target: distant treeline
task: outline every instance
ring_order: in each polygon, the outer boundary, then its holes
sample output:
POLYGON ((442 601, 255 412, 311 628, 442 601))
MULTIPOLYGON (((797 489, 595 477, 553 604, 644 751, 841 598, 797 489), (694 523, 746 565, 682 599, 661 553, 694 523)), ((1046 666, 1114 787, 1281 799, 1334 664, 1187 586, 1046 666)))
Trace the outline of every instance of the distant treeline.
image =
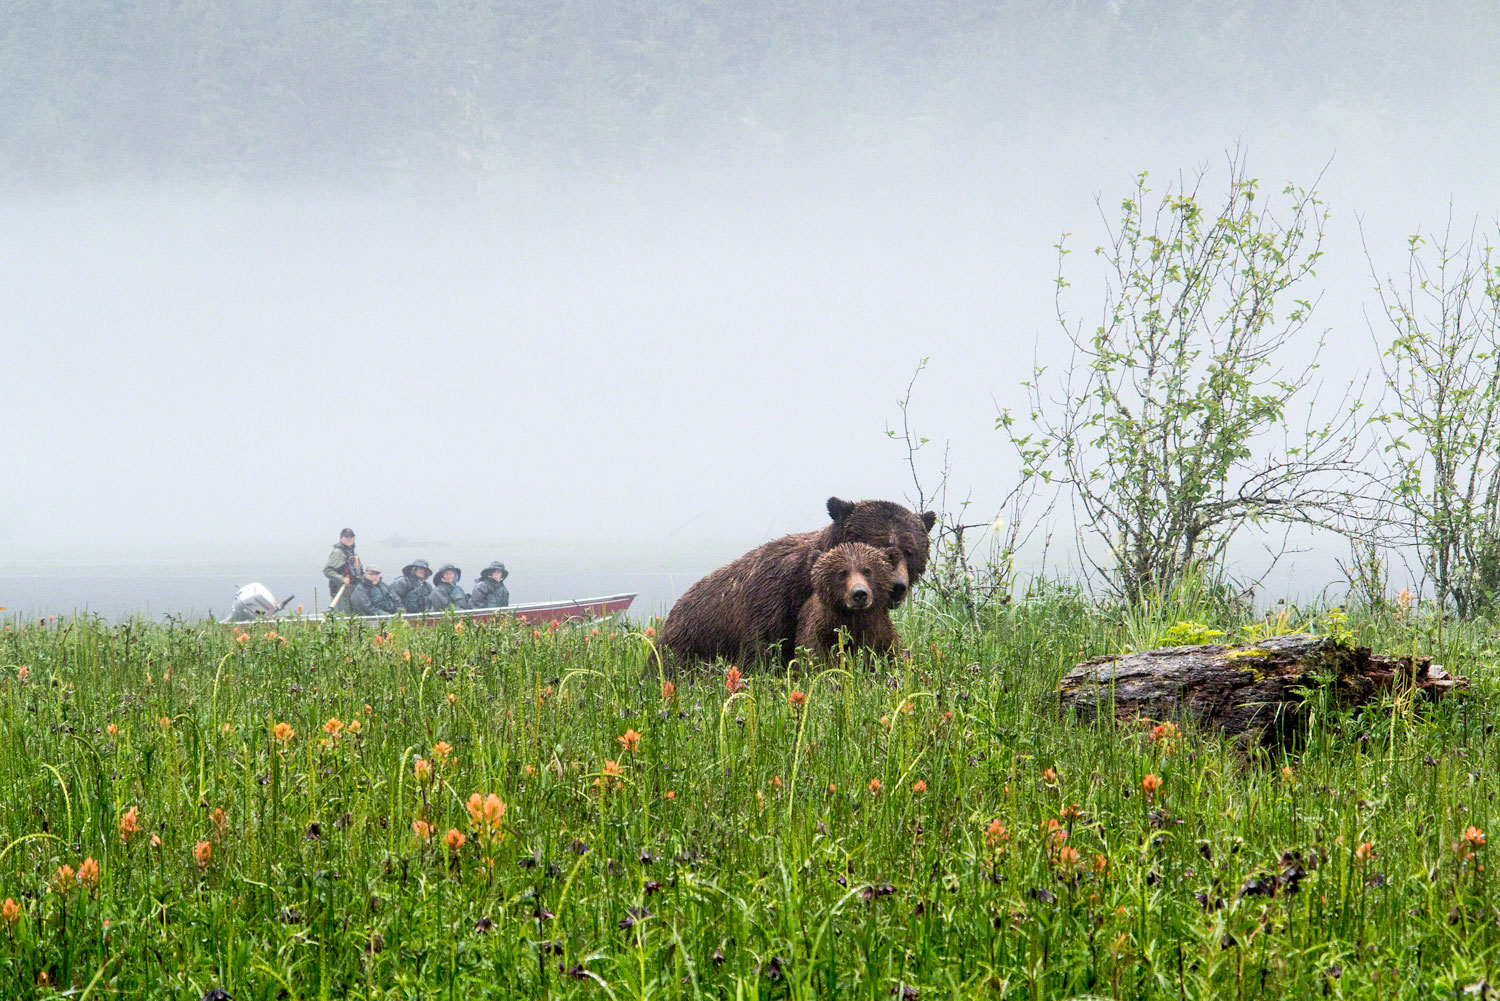
POLYGON ((0 178, 13 183, 65 184, 105 177, 248 180, 302 177, 487 177, 530 168, 623 168, 691 157, 771 158, 827 147, 861 150, 961 143, 1044 129, 1060 117, 1120 113, 1153 115, 1176 125, 1242 108, 1266 114, 1329 99, 1375 122, 1415 114, 1430 127, 1469 121, 1495 89, 1500 32, 1488 5, 1380 0, 1364 3, 1207 0, 1053 0, 905 0, 744 2, 576 0, 256 0, 18 0, 0 18, 0 178), (1463 93, 1474 99, 1458 103, 1429 98, 1463 93))

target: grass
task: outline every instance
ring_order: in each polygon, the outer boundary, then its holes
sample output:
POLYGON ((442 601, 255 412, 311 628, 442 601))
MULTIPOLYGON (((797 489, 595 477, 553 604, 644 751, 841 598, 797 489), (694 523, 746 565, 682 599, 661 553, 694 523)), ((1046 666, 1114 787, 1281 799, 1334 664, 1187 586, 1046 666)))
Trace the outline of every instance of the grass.
POLYGON ((472 624, 413 629, 281 622, 240 633, 209 624, 12 623, 0 640, 0 997, 200 998, 221 987, 237 1001, 284 998, 1071 998, 1415 998, 1484 996, 1476 985, 1496 978, 1500 923, 1486 843, 1495 788, 1493 623, 1445 623, 1423 615, 1353 614, 1346 628, 1378 650, 1427 653, 1475 682, 1468 694, 1427 709, 1389 700, 1352 715, 1316 711, 1305 742, 1292 750, 1261 749, 1189 727, 1080 725, 1059 718, 1052 690, 1078 658, 1147 644, 1185 618, 1236 636, 1246 622, 1202 602, 1127 614, 1054 587, 989 612, 978 627, 929 608, 902 613, 909 664, 830 667, 798 675, 748 674, 733 694, 721 666, 664 680, 641 626, 472 624))

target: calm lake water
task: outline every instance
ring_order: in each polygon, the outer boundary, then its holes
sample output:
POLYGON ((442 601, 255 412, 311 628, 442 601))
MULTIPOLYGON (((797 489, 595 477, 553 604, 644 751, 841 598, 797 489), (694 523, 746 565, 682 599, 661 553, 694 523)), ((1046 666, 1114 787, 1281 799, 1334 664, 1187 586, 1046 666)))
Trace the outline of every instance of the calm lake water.
MULTIPOLYGON (((55 566, 33 573, 0 571, 0 618, 32 618, 48 615, 98 614, 114 622, 137 614, 157 620, 174 614, 194 618, 225 615, 239 586, 256 581, 267 586, 279 601, 295 594, 289 608, 325 609, 330 598, 319 572, 256 572, 248 568, 238 571, 104 570, 79 566, 71 570, 55 566)), ((665 613, 686 588, 710 568, 679 571, 512 571, 507 583, 512 603, 589 597, 617 593, 639 593, 628 614, 636 620, 665 613)), ((399 567, 393 574, 387 569, 386 580, 399 575, 399 567)))

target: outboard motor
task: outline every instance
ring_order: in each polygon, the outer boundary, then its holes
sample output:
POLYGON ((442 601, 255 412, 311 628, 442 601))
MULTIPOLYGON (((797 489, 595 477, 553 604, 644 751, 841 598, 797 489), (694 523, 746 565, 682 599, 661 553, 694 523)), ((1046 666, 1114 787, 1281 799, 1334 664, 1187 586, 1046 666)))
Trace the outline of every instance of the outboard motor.
POLYGON ((251 621, 277 613, 282 606, 278 605, 269 589, 259 583, 251 583, 240 588, 236 594, 236 599, 229 616, 225 621, 230 622, 240 622, 251 621))

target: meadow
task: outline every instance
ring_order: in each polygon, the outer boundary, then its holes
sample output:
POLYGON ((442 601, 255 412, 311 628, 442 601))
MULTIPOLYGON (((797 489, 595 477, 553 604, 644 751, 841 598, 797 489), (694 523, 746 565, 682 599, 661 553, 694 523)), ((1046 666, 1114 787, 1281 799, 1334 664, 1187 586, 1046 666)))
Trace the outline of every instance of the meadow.
POLYGON ((911 659, 766 674, 725 665, 665 674, 653 654, 653 623, 389 625, 280 621, 237 629, 197 622, 111 624, 84 618, 10 623, 0 649, 0 996, 151 999, 494 998, 1376 998, 1489 997, 1500 929, 1487 846, 1495 788, 1493 623, 1447 621, 1414 606, 1350 612, 1348 620, 1295 608, 1266 623, 1192 593, 1162 607, 1126 611, 1062 587, 1041 587, 972 621, 926 605, 898 616, 911 659), (1186 720, 1083 724, 1059 717, 1054 690, 1060 676, 1083 656, 1151 646, 1200 626, 1243 637, 1252 631, 1336 628, 1381 651, 1428 653, 1473 686, 1433 707, 1396 697, 1356 712, 1331 712, 1311 690, 1308 730, 1291 746, 1267 746, 1198 731, 1186 720))

